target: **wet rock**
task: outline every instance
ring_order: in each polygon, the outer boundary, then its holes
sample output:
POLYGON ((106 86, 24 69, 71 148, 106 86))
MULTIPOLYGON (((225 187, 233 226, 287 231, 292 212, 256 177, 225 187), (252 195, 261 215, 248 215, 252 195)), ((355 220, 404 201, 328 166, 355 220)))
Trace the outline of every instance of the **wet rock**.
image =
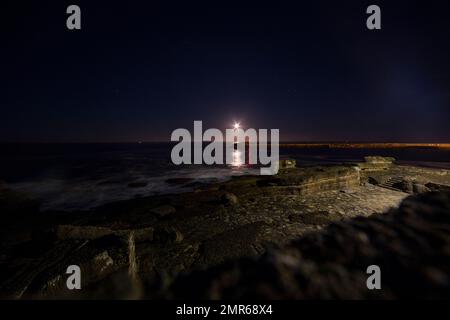
POLYGON ((159 217, 165 217, 175 213, 176 211, 176 210, 173 206, 167 205, 163 205, 152 209, 151 210, 150 212, 158 216, 159 217))
POLYGON ((227 206, 231 206, 237 204, 238 202, 238 197, 234 194, 230 192, 225 192, 225 193, 221 195, 220 199, 223 204, 227 206))

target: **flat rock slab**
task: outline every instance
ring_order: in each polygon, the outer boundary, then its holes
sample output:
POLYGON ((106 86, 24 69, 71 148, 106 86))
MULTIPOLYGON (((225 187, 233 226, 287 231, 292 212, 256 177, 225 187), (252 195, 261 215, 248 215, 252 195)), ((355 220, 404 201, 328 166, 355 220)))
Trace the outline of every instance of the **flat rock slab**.
POLYGON ((365 218, 360 217, 329 226, 322 231, 310 234, 280 249, 272 251, 256 260, 240 259, 203 271, 180 277, 174 282, 167 294, 172 298, 181 299, 354 299, 450 299, 450 199, 450 193, 441 192, 409 197, 403 201, 399 208, 383 214, 365 218), (372 265, 378 266, 381 271, 382 290, 368 290, 366 285, 367 277, 367 268, 372 265))
POLYGON ((265 224, 261 222, 246 225, 224 232, 204 241, 201 252, 202 254, 197 265, 204 265, 209 266, 218 264, 229 259, 244 256, 255 256, 259 254, 256 248, 258 236, 264 228, 265 224))
POLYGON ((105 236, 110 235, 114 235, 120 237, 127 238, 132 232, 136 242, 147 241, 152 241, 153 237, 154 229, 150 227, 143 228, 129 229, 123 229, 117 230, 105 227, 95 226, 66 225, 65 225, 59 225, 54 228, 54 232, 58 240, 64 240, 70 239, 75 240, 89 240, 98 239, 105 236))

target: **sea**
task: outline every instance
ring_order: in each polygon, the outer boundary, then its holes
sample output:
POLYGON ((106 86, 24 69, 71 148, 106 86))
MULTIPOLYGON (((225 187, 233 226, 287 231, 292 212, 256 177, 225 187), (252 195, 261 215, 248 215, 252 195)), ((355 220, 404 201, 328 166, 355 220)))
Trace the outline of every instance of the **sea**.
MULTIPOLYGON (((0 182, 8 188, 25 194, 40 201, 42 210, 60 210, 64 211, 87 210, 110 202, 154 195, 185 192, 216 182, 225 181, 236 175, 259 174, 259 169, 249 165, 173 165, 170 156, 173 145, 168 143, 94 143, 84 144, 0 144, 0 182)), ((399 165, 412 165, 437 168, 450 169, 450 149, 424 148, 366 148, 280 147, 280 158, 291 158, 296 160, 298 167, 356 162, 363 161, 364 156, 373 155, 395 157, 399 165)))

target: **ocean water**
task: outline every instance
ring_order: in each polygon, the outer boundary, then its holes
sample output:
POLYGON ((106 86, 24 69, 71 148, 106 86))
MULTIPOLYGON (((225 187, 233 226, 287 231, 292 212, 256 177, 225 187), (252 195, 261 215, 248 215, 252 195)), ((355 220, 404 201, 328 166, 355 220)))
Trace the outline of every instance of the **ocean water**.
MULTIPOLYGON (((41 201, 41 210, 86 210, 109 202, 159 194, 184 192, 192 190, 198 186, 229 179, 233 176, 259 173, 258 168, 250 166, 225 166, 187 165, 177 166, 172 164, 170 158, 171 145, 162 143, 134 144, 9 144, 1 145, 0 168, 0 179, 11 189, 22 192, 41 201)), ((401 149, 339 149, 317 148, 280 148, 280 157, 296 159, 299 167, 321 164, 331 164, 362 161, 364 156, 371 155, 391 156, 396 158, 399 164, 410 164, 422 166, 450 169, 450 149, 407 148, 401 149)))

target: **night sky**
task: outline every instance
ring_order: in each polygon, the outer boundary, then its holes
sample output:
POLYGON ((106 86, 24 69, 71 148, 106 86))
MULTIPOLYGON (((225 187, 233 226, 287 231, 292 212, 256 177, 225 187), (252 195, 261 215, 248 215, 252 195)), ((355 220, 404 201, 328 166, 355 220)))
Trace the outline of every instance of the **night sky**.
POLYGON ((236 120, 251 128, 278 128, 283 141, 450 142, 450 1, 324 1, 204 1, 93 1, 2 1, 1 7, 0 94, 0 142, 92 142, 169 141, 171 132, 180 127, 192 130, 193 120, 203 120, 205 127, 228 128, 236 120), (66 7, 71 4, 80 5, 82 13, 82 30, 69 32, 66 27, 66 7), (366 28, 366 7, 371 4, 380 5, 382 12, 382 30, 370 31, 366 28))

